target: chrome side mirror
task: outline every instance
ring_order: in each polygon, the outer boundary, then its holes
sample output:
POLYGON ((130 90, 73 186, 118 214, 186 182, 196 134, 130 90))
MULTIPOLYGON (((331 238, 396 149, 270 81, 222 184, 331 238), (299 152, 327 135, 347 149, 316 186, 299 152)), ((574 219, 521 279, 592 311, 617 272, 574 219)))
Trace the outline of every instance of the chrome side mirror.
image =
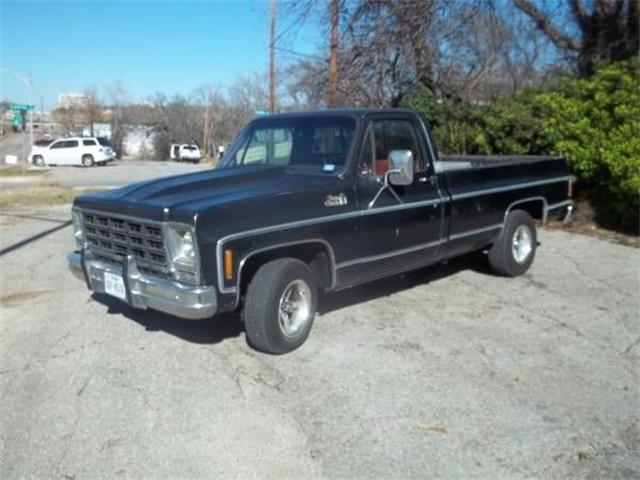
POLYGON ((389 183, 393 185, 404 186, 412 184, 414 179, 414 162, 413 155, 411 150, 393 150, 389 152, 389 169, 388 173, 389 183))

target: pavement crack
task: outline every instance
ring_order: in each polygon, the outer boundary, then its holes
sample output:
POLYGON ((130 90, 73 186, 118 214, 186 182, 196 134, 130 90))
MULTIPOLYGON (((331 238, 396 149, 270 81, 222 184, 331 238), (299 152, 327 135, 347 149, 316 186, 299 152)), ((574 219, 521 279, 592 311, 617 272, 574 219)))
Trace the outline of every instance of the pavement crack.
POLYGON ((629 345, 624 351, 624 355, 628 355, 634 347, 640 344, 640 335, 636 340, 629 345))

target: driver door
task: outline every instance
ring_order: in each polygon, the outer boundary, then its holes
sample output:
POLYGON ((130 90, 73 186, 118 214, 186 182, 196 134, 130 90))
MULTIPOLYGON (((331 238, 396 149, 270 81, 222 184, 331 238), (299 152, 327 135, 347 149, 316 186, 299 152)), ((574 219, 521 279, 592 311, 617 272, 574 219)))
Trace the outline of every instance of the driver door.
POLYGON ((359 205, 363 213, 362 217, 360 245, 362 257, 360 263, 364 275, 375 277, 429 263, 435 258, 442 234, 444 206, 436 175, 433 170, 433 162, 419 134, 419 128, 413 116, 372 116, 366 132, 358 170, 357 191, 359 205), (408 186, 385 185, 385 175, 389 170, 389 153, 393 150, 411 150, 414 162, 414 182, 408 186))

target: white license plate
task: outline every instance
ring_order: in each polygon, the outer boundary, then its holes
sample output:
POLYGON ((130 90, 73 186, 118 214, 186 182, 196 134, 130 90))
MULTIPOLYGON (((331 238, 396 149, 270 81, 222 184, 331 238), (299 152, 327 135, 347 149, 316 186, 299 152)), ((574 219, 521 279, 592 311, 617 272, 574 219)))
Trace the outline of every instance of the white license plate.
POLYGON ((104 280, 105 292, 108 294, 126 301, 126 294, 124 282, 122 276, 116 275, 108 272, 104 272, 104 280))

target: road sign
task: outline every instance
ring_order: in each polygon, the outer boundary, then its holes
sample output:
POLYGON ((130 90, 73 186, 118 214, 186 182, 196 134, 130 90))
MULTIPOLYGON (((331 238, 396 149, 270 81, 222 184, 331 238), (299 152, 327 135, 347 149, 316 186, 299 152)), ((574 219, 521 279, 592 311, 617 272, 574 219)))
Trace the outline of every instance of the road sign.
POLYGON ((255 115, 258 116, 265 116, 270 114, 270 111, 267 109, 256 109, 255 111, 255 115))
POLYGON ((34 105, 26 104, 14 103, 10 103, 11 110, 14 111, 31 111, 35 110, 35 106, 34 105))

